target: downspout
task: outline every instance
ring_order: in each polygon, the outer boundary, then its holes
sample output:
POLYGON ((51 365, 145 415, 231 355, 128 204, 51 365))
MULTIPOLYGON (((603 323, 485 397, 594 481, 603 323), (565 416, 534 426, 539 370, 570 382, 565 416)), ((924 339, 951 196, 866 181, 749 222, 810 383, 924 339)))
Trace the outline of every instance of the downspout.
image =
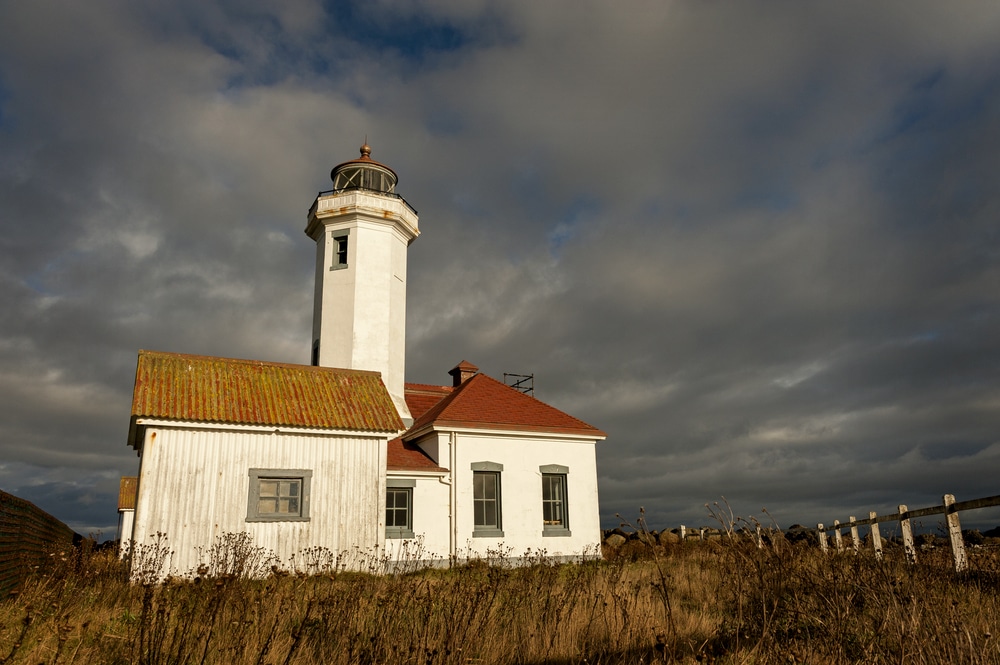
POLYGON ((456 559, 457 553, 456 549, 457 541, 457 519, 456 515, 457 501, 456 462, 457 454, 456 450, 457 438, 457 433, 453 431, 449 436, 449 448, 451 484, 450 519, 450 547, 449 560, 453 563, 456 559))
POLYGON ((439 479, 439 482, 449 485, 449 568, 456 562, 457 550, 457 521, 456 508, 457 504, 456 467, 457 454, 456 450, 457 438, 457 432, 449 432, 449 473, 448 477, 439 479))
POLYGON ((453 461, 454 460, 453 447, 455 434, 451 433, 449 437, 449 472, 447 476, 439 478, 439 482, 449 486, 449 543, 448 554, 449 568, 454 559, 455 541, 455 529, 454 531, 455 519, 454 509, 455 503, 455 490, 454 479, 452 475, 454 466, 453 461))

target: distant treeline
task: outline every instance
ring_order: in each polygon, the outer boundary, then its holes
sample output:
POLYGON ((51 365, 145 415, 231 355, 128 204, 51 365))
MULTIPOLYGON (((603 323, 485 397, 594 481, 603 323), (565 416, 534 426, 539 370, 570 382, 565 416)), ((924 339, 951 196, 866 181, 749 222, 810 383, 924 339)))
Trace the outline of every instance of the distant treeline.
POLYGON ((14 588, 36 567, 45 565, 50 554, 62 547, 71 548, 80 537, 67 526, 29 502, 0 490, 0 598, 4 597, 14 588))

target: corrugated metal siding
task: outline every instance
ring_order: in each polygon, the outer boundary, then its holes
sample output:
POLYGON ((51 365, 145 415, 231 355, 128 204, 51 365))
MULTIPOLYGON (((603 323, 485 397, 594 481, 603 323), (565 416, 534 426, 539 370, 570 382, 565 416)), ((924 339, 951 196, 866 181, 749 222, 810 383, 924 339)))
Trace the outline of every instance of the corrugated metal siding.
POLYGON ((395 432, 403 429, 403 424, 378 373, 373 372, 144 351, 139 352, 132 408, 132 416, 207 422, 337 429, 354 431, 395 432))
POLYGON ((134 534, 136 544, 148 543, 157 532, 165 533, 173 553, 171 573, 185 575, 207 560, 208 550, 225 533, 251 533, 254 545, 273 552, 289 567, 293 555, 311 547, 323 547, 335 553, 357 549, 375 554, 384 544, 384 495, 385 439, 376 437, 329 437, 280 434, 149 428, 144 442, 134 534), (246 522, 250 468, 312 469, 309 522, 246 522))

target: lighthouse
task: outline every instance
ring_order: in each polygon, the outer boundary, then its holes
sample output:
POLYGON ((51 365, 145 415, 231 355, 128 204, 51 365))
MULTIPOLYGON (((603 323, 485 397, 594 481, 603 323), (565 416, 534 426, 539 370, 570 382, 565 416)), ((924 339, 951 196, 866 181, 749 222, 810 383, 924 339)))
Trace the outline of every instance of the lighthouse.
POLYGON ((320 193, 309 211, 306 232, 316 243, 315 299, 312 338, 312 365, 376 371, 381 373, 382 379, 404 423, 408 426, 412 421, 404 396, 407 247, 419 234, 417 213, 396 191, 397 175, 391 168, 372 159, 370 146, 366 144, 360 148, 360 157, 337 165, 330 171, 334 189, 320 193))

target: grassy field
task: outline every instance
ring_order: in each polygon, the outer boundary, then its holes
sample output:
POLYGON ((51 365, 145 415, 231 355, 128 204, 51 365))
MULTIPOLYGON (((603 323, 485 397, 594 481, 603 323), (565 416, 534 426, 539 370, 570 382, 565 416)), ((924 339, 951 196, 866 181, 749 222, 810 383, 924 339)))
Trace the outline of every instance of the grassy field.
POLYGON ((1000 663, 1000 635, 991 635, 1000 625, 1000 558, 989 548, 973 549, 969 574, 951 573, 947 551, 922 553, 920 566, 907 566, 899 549, 887 549, 885 561, 847 554, 822 556, 816 548, 777 539, 761 548, 746 539, 725 537, 707 543, 690 542, 662 547, 631 541, 601 560, 581 564, 508 566, 502 560, 402 575, 380 576, 332 571, 313 575, 271 574, 255 581, 230 574, 246 562, 220 549, 198 579, 130 585, 119 562, 108 553, 54 553, 50 570, 29 580, 18 593, 0 601, 0 663, 370 663, 374 664, 565 663, 1000 663))

